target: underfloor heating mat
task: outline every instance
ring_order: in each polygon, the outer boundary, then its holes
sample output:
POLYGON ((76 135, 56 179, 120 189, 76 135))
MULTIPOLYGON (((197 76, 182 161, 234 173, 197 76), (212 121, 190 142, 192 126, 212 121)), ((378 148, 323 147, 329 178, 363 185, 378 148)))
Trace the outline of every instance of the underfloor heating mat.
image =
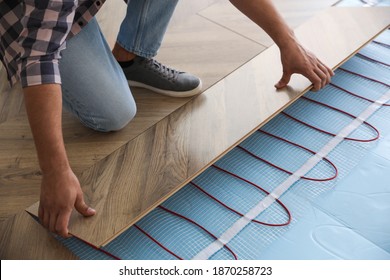
POLYGON ((163 203, 104 247, 96 249, 76 238, 59 240, 81 259, 305 259, 390 259, 390 30, 386 30, 337 69, 331 83, 319 92, 308 92, 212 165, 163 203))

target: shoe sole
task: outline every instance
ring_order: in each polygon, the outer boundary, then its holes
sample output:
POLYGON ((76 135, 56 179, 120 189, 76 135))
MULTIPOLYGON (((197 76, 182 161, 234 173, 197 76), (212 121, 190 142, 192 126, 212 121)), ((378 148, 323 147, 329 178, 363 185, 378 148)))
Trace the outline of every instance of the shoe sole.
POLYGON ((155 92, 166 96, 175 97, 180 97, 182 98, 189 97, 197 95, 201 93, 202 86, 202 82, 200 80, 199 86, 189 91, 176 91, 164 90, 157 88, 138 82, 129 80, 128 83, 131 86, 135 87, 144 88, 155 92))

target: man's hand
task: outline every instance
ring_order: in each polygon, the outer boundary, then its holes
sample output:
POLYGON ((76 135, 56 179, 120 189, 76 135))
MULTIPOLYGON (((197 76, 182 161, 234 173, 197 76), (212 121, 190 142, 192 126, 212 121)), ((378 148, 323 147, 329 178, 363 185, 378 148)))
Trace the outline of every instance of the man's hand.
POLYGON ((69 237, 68 230, 68 225, 71 213, 74 207, 82 216, 91 216, 95 214, 95 210, 91 208, 84 202, 83 195, 78 179, 70 168, 64 170, 56 171, 43 175, 41 186, 40 202, 38 215, 42 224, 52 232, 58 234, 63 237, 69 237))
POLYGON ((85 204, 79 182, 70 167, 63 140, 61 119, 62 111, 62 94, 60 85, 56 84, 43 84, 24 88, 25 105, 34 139, 40 166, 43 176, 41 187, 41 197, 39 209, 39 217, 43 225, 51 231, 64 237, 68 237, 68 225, 70 216, 74 206, 83 216, 90 216, 95 214, 94 210, 90 208, 85 204))
POLYGON ((314 90, 318 90, 325 86, 333 75, 333 71, 325 65, 313 54, 301 46, 296 39, 293 31, 288 26, 274 6, 271 0, 230 0, 230 2, 267 33, 277 45, 281 52, 281 59, 283 67, 283 75, 281 80, 274 86, 279 89, 285 87, 288 83, 292 74, 296 73, 301 74, 308 78, 314 85, 314 90))
POLYGON ((283 75, 281 79, 275 86, 278 90, 284 87, 289 83, 292 74, 296 73, 301 74, 307 78, 313 83, 313 87, 315 91, 319 90, 329 83, 331 78, 334 74, 332 70, 323 63, 313 54, 304 48, 298 43, 293 39, 292 42, 280 48, 281 52, 281 59, 283 67, 283 75))

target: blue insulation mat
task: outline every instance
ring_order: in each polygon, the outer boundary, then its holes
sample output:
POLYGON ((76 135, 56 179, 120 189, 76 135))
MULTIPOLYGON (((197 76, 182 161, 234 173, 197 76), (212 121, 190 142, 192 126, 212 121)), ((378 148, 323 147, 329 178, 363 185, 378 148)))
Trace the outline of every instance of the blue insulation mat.
MULTIPOLYGON (((383 95, 390 91, 390 30, 386 30, 357 54, 337 69, 331 85, 316 93, 309 92, 241 143, 157 208, 100 250, 95 249, 75 238, 58 239, 81 259, 113 259, 108 253, 120 259, 192 259, 222 238, 242 220, 242 215, 246 215, 286 180, 329 142, 345 127, 383 95), (366 99, 351 95, 349 91, 366 99)), ((295 183, 267 208, 241 229, 222 246, 209 255, 210 259, 390 259, 390 106, 382 106, 348 136, 353 140, 345 139, 295 183)))

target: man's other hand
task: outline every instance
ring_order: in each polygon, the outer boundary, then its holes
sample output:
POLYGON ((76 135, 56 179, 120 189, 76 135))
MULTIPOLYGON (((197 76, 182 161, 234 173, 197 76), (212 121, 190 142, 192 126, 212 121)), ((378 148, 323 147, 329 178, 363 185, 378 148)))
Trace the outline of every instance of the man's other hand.
POLYGON ((85 203, 79 181, 71 169, 67 167, 67 169, 44 174, 43 175, 41 186, 41 195, 38 215, 41 222, 44 226, 52 232, 66 238, 70 236, 68 230, 68 225, 73 208, 74 208, 81 214, 86 217, 95 215, 95 210, 91 208, 85 203))

